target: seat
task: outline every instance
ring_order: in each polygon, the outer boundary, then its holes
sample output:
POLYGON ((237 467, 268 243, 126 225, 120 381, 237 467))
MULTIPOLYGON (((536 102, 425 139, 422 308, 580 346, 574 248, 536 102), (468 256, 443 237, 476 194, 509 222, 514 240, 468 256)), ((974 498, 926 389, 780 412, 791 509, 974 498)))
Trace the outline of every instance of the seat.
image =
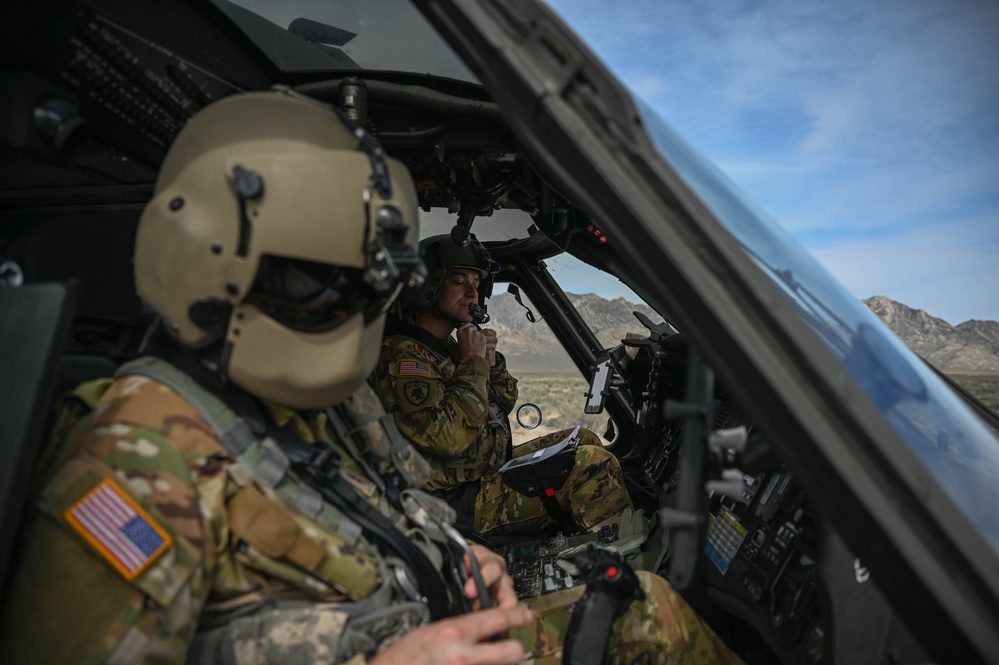
POLYGON ((17 287, 0 287, 0 575, 0 596, 6 582, 8 565, 18 534, 34 468, 49 433, 53 403, 57 388, 61 357, 69 338, 78 299, 78 291, 74 283, 38 283, 17 287))

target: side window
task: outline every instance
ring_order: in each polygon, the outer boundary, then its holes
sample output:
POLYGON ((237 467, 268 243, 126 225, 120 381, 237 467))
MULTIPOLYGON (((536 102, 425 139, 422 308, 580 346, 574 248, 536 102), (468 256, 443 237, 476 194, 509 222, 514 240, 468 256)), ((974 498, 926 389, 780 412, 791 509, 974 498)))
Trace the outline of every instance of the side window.
MULTIPOLYGON (((506 356, 511 373, 519 379, 519 405, 528 402, 538 404, 543 414, 541 425, 532 431, 521 426, 512 418, 514 444, 521 443, 555 430, 584 425, 603 438, 608 430, 608 414, 584 414, 584 408, 591 377, 580 374, 545 321, 530 323, 525 311, 505 289, 507 285, 497 285, 490 301, 491 326, 498 331, 500 349, 506 356)), ((639 312, 656 324, 664 320, 617 278, 581 262, 566 253, 546 260, 549 271, 567 294, 570 301, 604 348, 615 347, 632 332, 644 338, 649 332, 633 313, 639 312)), ((532 311, 538 312, 523 293, 522 300, 532 311)))
POLYGON ((567 254, 562 254, 546 260, 548 271, 567 294, 574 307, 604 348, 617 346, 630 333, 637 333, 644 337, 649 332, 635 315, 636 310, 656 324, 664 320, 626 285, 614 276, 600 271, 567 254))
MULTIPOLYGON (((590 378, 582 375, 571 360, 546 322, 542 320, 533 323, 527 319, 527 312, 506 289, 507 284, 496 284, 487 308, 491 319, 487 325, 497 331, 497 348, 506 358, 509 371, 518 380, 519 398, 511 419, 513 442, 517 445, 551 432, 581 425, 602 436, 607 428, 607 414, 584 414, 584 409, 590 378), (528 429, 517 422, 516 409, 525 403, 534 403, 542 410, 541 424, 534 429, 528 429)), ((521 300, 537 316, 541 315, 523 292, 521 300)))

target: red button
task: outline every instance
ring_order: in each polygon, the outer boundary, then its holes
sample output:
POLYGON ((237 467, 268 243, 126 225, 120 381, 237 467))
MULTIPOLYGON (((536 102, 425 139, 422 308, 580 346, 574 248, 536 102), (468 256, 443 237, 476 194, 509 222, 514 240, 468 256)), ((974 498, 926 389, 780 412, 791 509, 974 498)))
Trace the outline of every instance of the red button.
POLYGON ((619 569, 615 566, 611 566, 607 568, 606 574, 608 578, 613 579, 617 577, 619 573, 619 569))
POLYGON ((552 498, 555 494, 555 490, 550 487, 545 490, 546 497, 547 496, 552 498))

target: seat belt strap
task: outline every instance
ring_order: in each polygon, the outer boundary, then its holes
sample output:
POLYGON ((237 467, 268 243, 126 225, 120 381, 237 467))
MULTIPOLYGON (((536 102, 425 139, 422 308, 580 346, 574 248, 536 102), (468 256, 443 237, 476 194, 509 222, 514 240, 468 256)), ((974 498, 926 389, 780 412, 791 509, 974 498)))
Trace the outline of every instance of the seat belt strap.
POLYGON ((202 386, 193 376, 160 358, 144 357, 122 365, 114 376, 140 375, 156 380, 173 389, 195 407, 212 428, 222 444, 252 479, 274 488, 285 500, 355 543, 363 531, 377 543, 397 554, 416 575, 434 620, 453 615, 443 577, 422 551, 370 504, 358 495, 340 475, 337 452, 329 446, 313 447, 287 428, 267 427, 260 420, 241 417, 217 395, 202 386), (318 487, 289 472, 294 464, 304 472, 318 487), (330 523, 331 513, 339 518, 330 523), (344 531, 354 532, 352 540, 344 531))

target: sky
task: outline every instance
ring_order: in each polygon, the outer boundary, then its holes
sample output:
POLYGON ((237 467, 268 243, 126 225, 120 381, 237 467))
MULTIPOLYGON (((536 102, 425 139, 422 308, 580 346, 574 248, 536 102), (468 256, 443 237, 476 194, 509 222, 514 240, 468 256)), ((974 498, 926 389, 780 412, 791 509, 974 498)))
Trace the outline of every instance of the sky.
POLYGON ((999 320, 999 0, 547 0, 628 87, 715 164, 831 272, 857 299, 883 295, 956 325, 971 319, 999 320))

